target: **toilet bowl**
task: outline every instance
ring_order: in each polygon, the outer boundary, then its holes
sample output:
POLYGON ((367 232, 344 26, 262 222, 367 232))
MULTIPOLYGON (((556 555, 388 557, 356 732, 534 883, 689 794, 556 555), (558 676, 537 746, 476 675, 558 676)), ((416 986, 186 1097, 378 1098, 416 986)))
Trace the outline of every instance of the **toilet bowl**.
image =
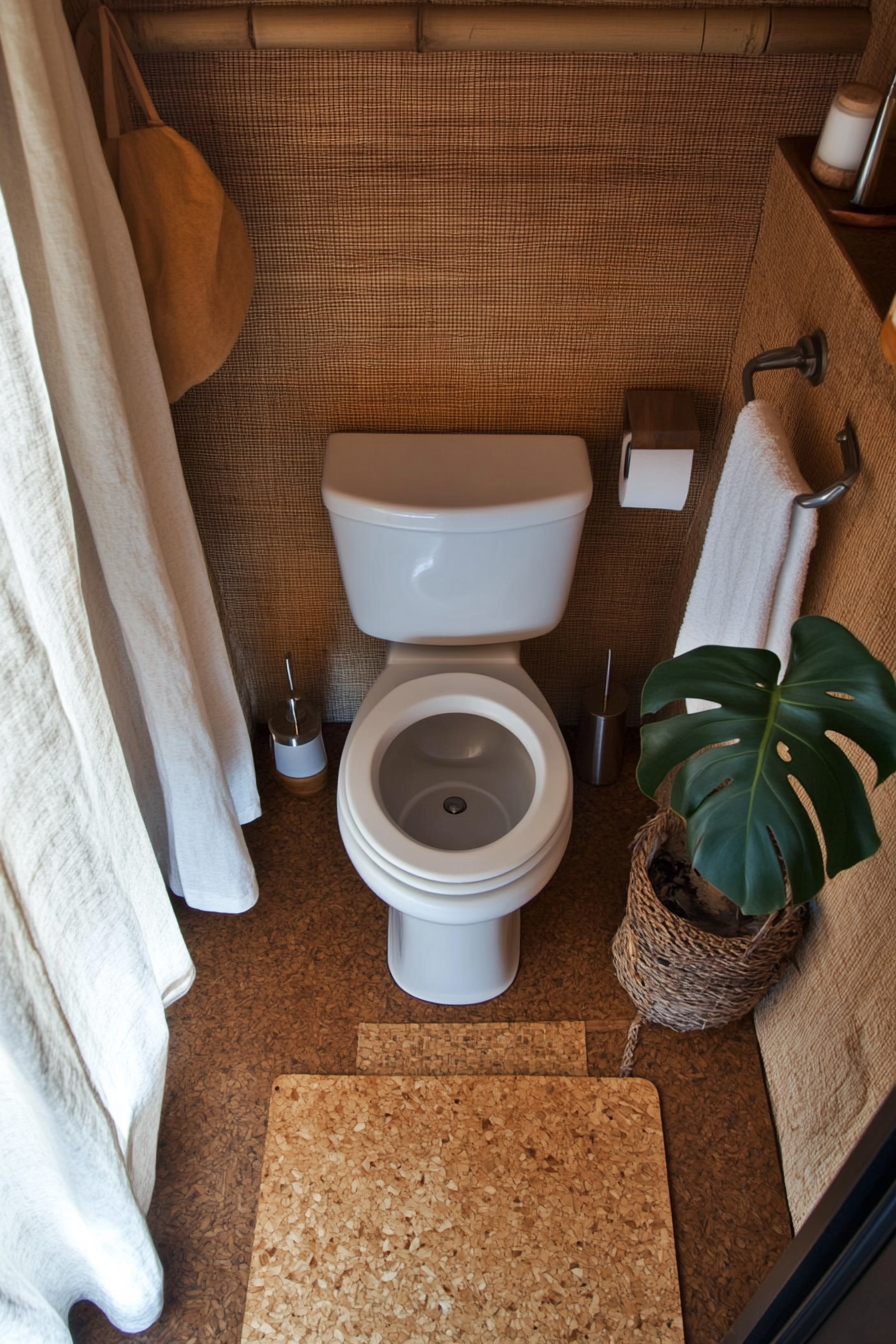
POLYGON ((339 770, 336 808, 344 846, 360 877, 389 905, 388 965, 399 987, 420 1000, 457 1005, 487 1001, 511 985, 519 964, 520 909, 544 887, 560 864, 571 828, 572 775, 565 744, 547 702, 520 664, 520 641, 552 630, 564 612, 592 483, 584 441, 564 435, 522 435, 342 433, 328 439, 322 486, 351 613, 361 631, 389 641, 386 667, 367 694, 349 731, 339 770))
POLYGON ((565 745, 551 710, 518 662, 519 644, 465 648, 391 647, 384 673, 369 693, 349 733, 340 767, 336 805, 341 835, 349 857, 368 886, 389 905, 388 965, 397 984, 412 996, 435 1003, 462 1004, 486 1001, 502 992, 513 982, 519 962, 519 909, 542 890, 563 857, 571 825, 572 775, 565 745))

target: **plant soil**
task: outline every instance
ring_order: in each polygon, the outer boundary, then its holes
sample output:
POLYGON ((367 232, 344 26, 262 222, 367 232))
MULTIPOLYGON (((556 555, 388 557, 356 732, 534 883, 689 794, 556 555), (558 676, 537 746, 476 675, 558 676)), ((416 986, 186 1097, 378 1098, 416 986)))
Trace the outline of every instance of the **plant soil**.
POLYGON ((719 891, 704 880, 692 867, 685 856, 662 849, 656 855, 647 872, 655 893, 662 905, 671 913, 685 920, 699 930, 722 937, 754 936, 766 922, 763 916, 745 916, 738 907, 719 891))

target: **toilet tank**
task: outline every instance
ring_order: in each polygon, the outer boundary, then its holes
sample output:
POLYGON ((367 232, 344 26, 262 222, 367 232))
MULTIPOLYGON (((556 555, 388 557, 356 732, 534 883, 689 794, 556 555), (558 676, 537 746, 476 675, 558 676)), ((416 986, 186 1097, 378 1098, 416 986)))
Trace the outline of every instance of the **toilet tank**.
POLYGON ((338 433, 328 438, 322 484, 323 497, 330 515, 342 576, 354 620, 363 632, 393 641, 426 644, 490 643, 535 637, 552 629, 561 619, 568 599, 584 516, 593 490, 585 442, 579 437, 546 435, 338 433))

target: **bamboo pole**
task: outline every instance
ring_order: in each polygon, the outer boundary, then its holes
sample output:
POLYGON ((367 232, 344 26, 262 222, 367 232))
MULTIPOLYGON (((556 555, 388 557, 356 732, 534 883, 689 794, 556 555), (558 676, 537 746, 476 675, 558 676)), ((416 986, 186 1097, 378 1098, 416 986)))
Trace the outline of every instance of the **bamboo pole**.
POLYGON ((861 54, 867 42, 871 21, 869 11, 834 8, 822 8, 805 11, 795 8, 771 9, 771 26, 766 54, 807 54, 833 51, 861 54), (863 16, 868 24, 865 30, 858 21, 858 16, 863 16), (808 23, 800 17, 803 13, 812 17, 808 23))
POLYGON ((864 50, 872 22, 867 8, 766 6, 699 8, 510 4, 454 5, 398 4, 267 5, 227 6, 172 10, 122 10, 116 14, 131 48, 138 53, 264 49, 318 49, 374 51, 508 51, 604 53, 729 54, 744 56, 825 53, 859 54, 864 50))
POLYGON ((252 6, 250 13, 255 45, 258 49, 287 48, 361 50, 372 51, 399 50, 417 51, 418 47, 418 6, 410 4, 363 5, 334 5, 252 6))
POLYGON ((734 54, 744 56, 753 56, 765 53, 771 25, 771 11, 768 7, 732 8, 706 9, 702 54, 734 54))
POLYGON ((155 10, 115 10, 115 15, 127 43, 134 52, 147 54, 186 51, 227 51, 252 49, 249 6, 220 6, 214 7, 165 11, 155 10))
POLYGON ((423 51, 492 51, 640 53, 651 52, 700 54, 704 30, 704 11, 697 9, 642 9, 615 7, 586 7, 558 5, 427 5, 422 6, 421 45, 423 51))

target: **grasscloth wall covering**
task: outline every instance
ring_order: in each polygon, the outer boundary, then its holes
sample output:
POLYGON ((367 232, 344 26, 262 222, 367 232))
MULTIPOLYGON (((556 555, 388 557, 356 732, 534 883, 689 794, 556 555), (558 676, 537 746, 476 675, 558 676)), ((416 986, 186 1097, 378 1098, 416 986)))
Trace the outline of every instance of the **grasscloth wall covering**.
POLYGON ((761 213, 770 159, 778 135, 817 131, 837 81, 855 74, 854 58, 641 57, 270 52, 146 57, 140 62, 161 114, 200 147, 244 213, 259 264, 257 290, 244 333, 222 371, 179 401, 173 413, 186 474, 238 671, 247 681, 253 713, 263 719, 281 692, 281 656, 291 649, 305 687, 332 719, 350 719, 382 663, 382 646, 356 631, 346 605, 319 485, 325 437, 338 429, 581 433, 590 447, 596 487, 569 609, 559 630, 525 648, 524 661, 564 721, 575 719, 581 687, 596 678, 610 643, 621 675, 635 686, 666 649, 668 607, 691 514, 701 498, 722 389, 761 213), (705 444, 685 513, 621 511, 615 498, 622 399, 627 385, 693 388, 705 444))
MULTIPOLYGON (((842 468, 835 435, 849 414, 855 426, 862 453, 861 479, 845 499, 823 510, 802 609, 842 621, 892 669, 896 663, 894 580, 896 573, 896 496, 892 485, 896 454, 896 371, 885 362, 877 346, 881 320, 780 153, 776 154, 764 220, 746 295, 717 437, 714 472, 720 469, 741 400, 740 369, 758 348, 790 344, 798 334, 822 327, 829 340, 829 372, 817 390, 792 372, 758 374, 756 392, 777 404, 808 482, 819 487, 838 477, 842 468)), ((871 800, 884 846, 874 858, 829 883, 819 900, 795 966, 756 1011, 756 1023, 777 1125, 788 1195, 795 1225, 802 1223, 896 1079, 896 863, 896 780, 889 780, 871 800)), ((711 492, 695 521, 681 567, 684 578, 700 543, 711 492)), ((857 752, 857 761, 868 786, 874 784, 874 767, 857 752)), ((672 626, 687 591, 683 583, 669 606, 672 626)))

